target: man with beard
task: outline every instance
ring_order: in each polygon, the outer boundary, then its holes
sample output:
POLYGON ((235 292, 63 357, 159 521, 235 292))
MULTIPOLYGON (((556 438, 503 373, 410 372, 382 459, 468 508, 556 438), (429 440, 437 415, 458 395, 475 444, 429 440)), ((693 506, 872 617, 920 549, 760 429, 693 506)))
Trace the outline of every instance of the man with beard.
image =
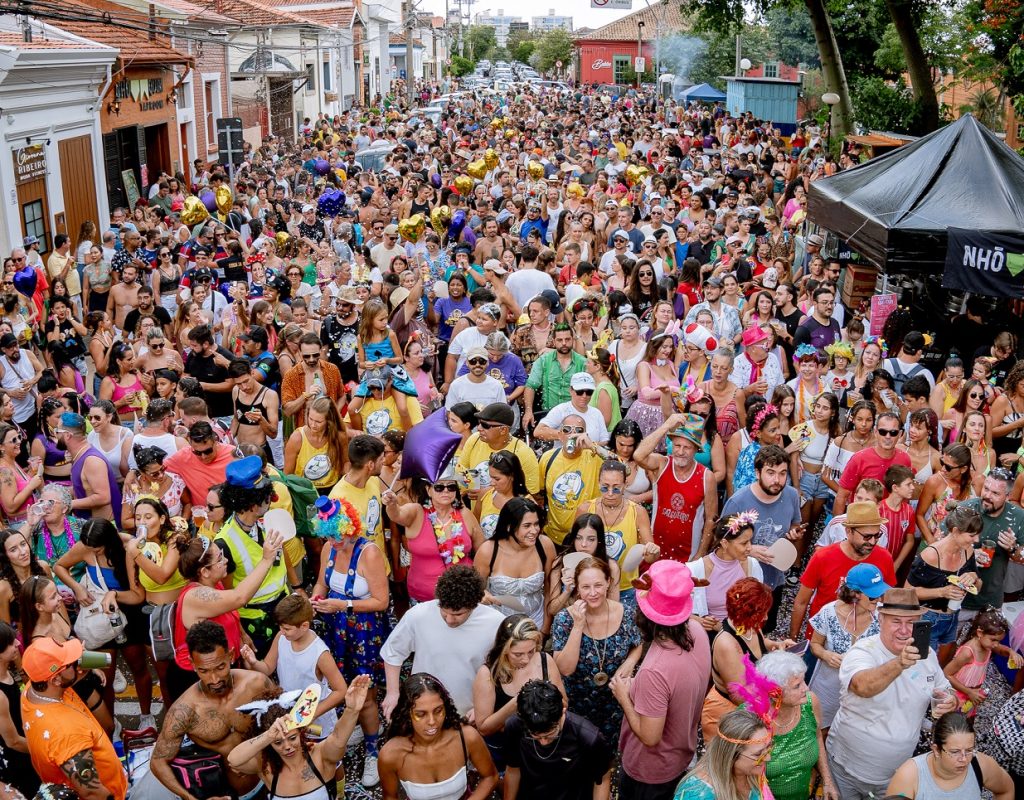
POLYGON ((341 288, 336 297, 336 313, 326 315, 322 321, 320 332, 320 340, 327 350, 327 360, 339 369, 343 383, 358 382, 356 347, 359 322, 359 311, 364 302, 358 298, 355 287, 346 286, 341 288))
POLYGON ((848 498, 864 478, 871 478, 884 482, 885 474, 890 467, 896 465, 911 467, 909 456, 905 451, 895 449, 903 429, 902 424, 898 415, 892 412, 885 412, 877 416, 875 444, 856 453, 850 459, 843 471, 839 481, 840 488, 834 502, 834 515, 844 514, 848 498))
POLYGON ((221 763, 221 767, 212 778, 207 774, 204 779, 218 782, 214 787, 201 783, 203 797, 213 800, 234 796, 244 799, 256 793, 261 784, 257 775, 238 772, 227 767, 227 757, 233 748, 247 738, 254 722, 253 716, 236 711, 238 707, 259 699, 267 692, 274 693, 276 686, 270 678, 258 672, 231 668, 232 660, 238 655, 231 652, 224 628, 209 619, 194 624, 185 636, 190 659, 198 679, 169 709, 150 761, 152 774, 171 792, 182 800, 197 800, 196 796, 183 786, 170 763, 182 753, 182 742, 186 736, 191 740, 190 755, 194 757, 206 756, 221 763))
POLYGON ((635 450, 634 459, 638 465, 657 477, 653 479, 654 491, 652 528, 653 540, 661 549, 661 557, 685 563, 705 554, 718 512, 717 483, 713 473, 695 460, 697 450, 702 446, 704 419, 694 414, 675 413, 668 418, 663 425, 642 440, 635 450), (656 454, 655 449, 664 444, 670 455, 656 454))
POLYGON ((723 506, 722 516, 753 510, 759 515, 755 524, 751 555, 763 563, 763 582, 773 590, 774 601, 764 630, 774 630, 785 582, 783 573, 771 565, 773 557, 768 549, 779 539, 785 537, 791 540, 799 539, 803 534, 801 521, 799 492, 787 483, 790 458, 782 448, 773 445, 762 447, 755 457, 754 465, 757 480, 734 493, 723 506))
MULTIPOLYGON (((1010 560, 1019 565, 1024 563, 1024 513, 1019 505, 1008 501, 1008 495, 1014 481, 1013 474, 1007 469, 1000 467, 991 470, 985 480, 980 498, 967 500, 963 505, 981 512, 982 528, 978 541, 995 541, 997 545, 989 565, 982 567, 979 562, 978 576, 982 585, 977 595, 968 594, 964 599, 960 615, 960 622, 968 621, 988 606, 1001 610, 1004 600, 1004 594, 1010 560)), ((1014 590, 1019 589, 1020 566, 1011 571, 1017 573, 1014 590)))
POLYGON ((72 461, 72 469, 70 475, 74 498, 71 504, 71 511, 82 519, 98 518, 113 520, 119 527, 122 507, 120 489, 112 469, 103 454, 89 443, 87 439, 85 418, 73 412, 64 412, 61 416, 60 426, 56 432, 58 445, 66 450, 72 461))
POLYGON ((573 349, 574 335, 572 328, 566 323, 559 323, 554 326, 554 350, 545 351, 532 365, 524 393, 524 404, 525 412, 522 419, 523 429, 528 430, 532 427, 534 420, 533 410, 537 389, 541 390, 542 409, 545 414, 558 405, 571 402, 570 387, 573 376, 586 370, 586 359, 573 349))
MULTIPOLYGON (((816 549, 800 579, 800 587, 794 602, 790 626, 790 637, 797 640, 809 605, 811 618, 824 606, 837 598, 839 586, 851 569, 859 563, 866 562, 877 566, 889 587, 896 584, 895 568, 892 557, 886 548, 877 546, 882 533, 883 520, 875 503, 865 501, 849 504, 844 525, 847 532, 847 540, 816 549)), ((809 627, 806 638, 810 638, 811 633, 809 627)))
POLYGON ((99 723, 72 688, 80 676, 78 666, 84 651, 82 642, 73 638, 61 644, 49 637, 40 637, 32 641, 23 654, 22 669, 30 682, 21 698, 21 717, 24 721, 24 735, 33 767, 44 783, 68 786, 83 800, 124 800, 127 792, 127 779, 111 740, 99 723))
POLYGON ((0 338, 0 385, 13 403, 13 422, 26 432, 27 439, 31 441, 37 429, 36 401, 37 391, 35 387, 43 373, 43 366, 32 352, 19 347, 17 338, 11 333, 5 333, 0 338))
POLYGON ((464 401, 472 403, 479 410, 492 403, 505 402, 505 392, 501 382, 488 374, 489 358, 486 348, 474 347, 468 351, 466 362, 469 372, 454 379, 445 400, 445 407, 449 409, 457 403, 464 401))
POLYGON ((116 328, 127 333, 125 326, 128 314, 139 306, 138 293, 141 285, 137 282, 138 270, 134 263, 127 263, 121 272, 121 283, 112 285, 108 295, 107 304, 107 312, 113 320, 116 328))
POLYGON ((137 307, 127 313, 125 320, 125 331, 134 333, 138 326, 139 320, 142 315, 152 315, 156 320, 163 332, 171 331, 171 319, 167 310, 161 305, 154 304, 154 292, 150 286, 142 285, 137 289, 137 307))

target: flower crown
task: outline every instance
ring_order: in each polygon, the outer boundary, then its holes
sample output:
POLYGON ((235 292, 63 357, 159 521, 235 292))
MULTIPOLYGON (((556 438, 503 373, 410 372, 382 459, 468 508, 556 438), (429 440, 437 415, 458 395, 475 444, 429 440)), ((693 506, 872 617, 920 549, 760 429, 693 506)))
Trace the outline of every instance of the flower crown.
POLYGON ((818 349, 814 346, 810 344, 805 343, 800 345, 795 349, 793 357, 794 363, 798 363, 805 358, 811 356, 818 357, 819 353, 818 349))
POLYGON ((726 528, 732 536, 738 535, 740 531, 747 527, 751 527, 759 520, 759 513, 755 510, 751 510, 732 515, 727 523, 726 528))
POLYGON ((883 338, 875 336, 868 336, 864 338, 864 344, 875 344, 881 349, 881 358, 883 359, 887 358, 889 349, 887 342, 883 338))
POLYGON ((755 414, 753 425, 751 429, 751 434, 756 435, 760 430, 767 417, 778 414, 778 410, 775 405, 768 403, 755 414))

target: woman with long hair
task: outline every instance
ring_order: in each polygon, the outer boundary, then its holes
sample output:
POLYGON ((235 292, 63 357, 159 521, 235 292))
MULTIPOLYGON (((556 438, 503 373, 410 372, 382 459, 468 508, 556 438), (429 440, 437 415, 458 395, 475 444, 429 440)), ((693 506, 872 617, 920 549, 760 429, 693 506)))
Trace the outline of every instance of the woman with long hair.
POLYGON ((625 293, 633 309, 633 313, 637 314, 641 321, 647 321, 650 317, 654 306, 661 299, 654 268, 650 260, 642 258, 635 263, 626 286, 625 293))
POLYGON ((727 494, 731 496, 738 490, 755 482, 756 478, 754 461, 763 446, 772 445, 782 446, 782 441, 777 407, 766 403, 755 403, 748 409, 746 429, 749 435, 749 444, 740 448, 742 440, 739 436, 733 438, 726 450, 727 464, 727 494))
POLYGON ((130 428, 121 424, 119 416, 112 401, 106 399, 98 400, 90 407, 86 417, 93 430, 86 436, 90 445, 99 451, 110 467, 117 481, 121 484, 128 470, 128 458, 132 447, 133 435, 130 428))
POLYGON ((28 511, 36 501, 36 493, 45 485, 43 459, 34 458, 31 462, 29 470, 24 470, 18 462, 23 446, 24 434, 14 426, 5 423, 0 425, 0 503, 7 521, 12 524, 22 524, 28 519, 28 511))
POLYGON ((627 410, 635 401, 639 390, 636 371, 638 366, 643 359, 647 345, 641 337, 641 325, 639 317, 633 311, 618 316, 619 326, 618 336, 609 346, 609 353, 614 358, 619 377, 618 387, 622 409, 627 410))
POLYGON ((716 523, 707 556, 686 564, 695 581, 701 583, 693 591, 693 615, 710 635, 717 633, 728 616, 726 598, 731 588, 739 581, 745 578, 763 579, 763 571, 759 562, 750 555, 757 514, 741 513, 722 518, 716 523))
POLYGON ((390 519, 404 528, 403 543, 411 559, 406 582, 411 603, 433 600, 435 585, 442 572, 449 567, 471 557, 484 541, 484 535, 474 514, 468 509, 463 508, 459 495, 459 486, 454 476, 445 474, 430 484, 418 480, 411 489, 417 501, 400 505, 396 494, 388 489, 381 497, 390 519))
POLYGON ((112 714, 114 706, 114 681, 118 651, 123 655, 133 675, 143 719, 141 727, 156 726, 151 714, 153 682, 148 669, 146 647, 149 643, 149 617, 142 611, 146 595, 137 582, 137 567, 127 554, 124 543, 112 521, 94 518, 83 523, 79 541, 53 565, 54 575, 73 592, 77 601, 83 606, 92 605, 97 598, 101 601, 100 607, 113 612, 120 611, 125 615, 126 625, 111 630, 111 639, 97 649, 111 654, 111 664, 104 671, 106 675, 104 702, 112 714), (72 569, 81 564, 85 565, 84 579, 76 580, 72 569))
POLYGON ((303 425, 295 430, 286 441, 284 452, 284 473, 292 475, 299 475, 310 480, 320 495, 327 495, 344 473, 347 460, 348 439, 336 405, 327 395, 315 399, 308 407, 303 425))
POLYGON ((942 534, 941 525, 948 513, 948 506, 978 496, 976 489, 972 463, 972 454, 968 447, 962 444, 950 444, 943 449, 940 461, 940 471, 926 480, 917 504, 916 517, 917 528, 927 544, 933 544, 942 534))
POLYGON ((33 576, 51 576, 50 565, 42 559, 35 557, 27 533, 10 528, 0 529, 0 620, 9 624, 16 625, 21 613, 19 598, 22 585, 33 576))
POLYGON ((847 405, 854 404, 862 400, 869 399, 869 395, 864 389, 870 375, 881 366, 888 353, 888 349, 884 341, 876 337, 869 337, 865 340, 861 350, 850 388, 847 393, 847 405))
POLYGON ((505 619, 498 627, 493 645, 477 671, 473 684, 473 700, 475 727, 484 737, 497 766, 501 769, 505 767, 504 738, 505 721, 517 711, 516 696, 526 682, 532 680, 543 680, 553 682, 565 696, 565 691, 555 658, 543 650, 544 637, 531 618, 523 614, 514 614, 505 619))
POLYGON ((498 774, 489 751, 480 733, 461 718, 448 692, 438 679, 428 673, 414 673, 402 684, 397 704, 392 714, 386 743, 382 746, 379 764, 383 800, 398 800, 403 794, 411 800, 427 798, 434 800, 486 800, 498 786, 498 774), (480 778, 474 788, 470 786, 470 764, 480 778))
POLYGON ((973 411, 984 413, 986 424, 986 440, 991 446, 991 417, 985 411, 987 404, 985 385, 980 381, 972 378, 963 383, 962 388, 956 400, 941 417, 942 425, 945 430, 944 440, 949 443, 958 441, 964 426, 964 419, 966 414, 973 411))
MULTIPOLYGON (((791 475, 793 484, 799 488, 802 501, 801 510, 802 522, 813 532, 825 506, 832 496, 831 490, 823 480, 824 462, 829 445, 840 433, 839 416, 839 399, 834 393, 825 391, 821 393, 814 399, 810 409, 810 417, 806 422, 791 429, 790 433, 795 451, 791 456, 791 475)), ((801 554, 806 547, 806 540, 802 539, 797 547, 801 554)))
POLYGON ((516 497, 503 504, 492 537, 480 544, 473 561, 473 566, 485 579, 487 588, 483 602, 494 607, 507 617, 517 610, 501 604, 501 597, 513 596, 541 630, 546 630, 549 622, 545 608, 545 588, 547 584, 547 573, 556 555, 553 541, 541 532, 541 509, 532 499, 516 497))
POLYGON ((474 512, 479 521, 484 539, 489 539, 493 535, 501 509, 512 498, 529 496, 521 463, 517 455, 509 451, 503 450, 492 455, 488 461, 489 484, 487 488, 469 490, 469 494, 473 501, 474 512))
POLYGON ((757 715, 744 709, 735 709, 722 717, 715 736, 708 736, 705 754, 690 773, 686 775, 676 790, 673 800, 685 800, 692 797, 710 797, 719 800, 766 800, 771 797, 765 774, 766 764, 770 762, 773 743, 771 731, 757 715))
POLYGON ((548 576, 547 601, 547 614, 553 618, 561 611, 579 599, 575 584, 575 565, 581 558, 573 553, 595 558, 608 564, 612 577, 608 589, 608 598, 619 600, 619 577, 620 571, 617 561, 609 558, 606 546, 604 524, 597 514, 584 514, 577 517, 572 527, 560 547, 560 553, 554 562, 548 576))
POLYGON ((452 457, 457 461, 473 431, 477 424, 477 409, 471 402, 463 401, 445 410, 447 423, 450 430, 461 437, 460 441, 452 457))
POLYGON ((647 343, 643 359, 636 369, 636 375, 638 390, 637 400, 630 407, 626 416, 638 423, 645 438, 660 426, 674 407, 673 395, 680 389, 679 376, 675 361, 676 347, 675 335, 662 334, 651 338, 647 343))
POLYGON ((268 800, 334 800, 337 792, 336 779, 343 781, 344 773, 340 766, 350 737, 355 729, 370 686, 369 675, 360 675, 348 684, 345 696, 344 710, 330 734, 319 741, 313 741, 306 727, 295 727, 288 722, 292 706, 272 703, 259 721, 257 735, 233 747, 227 758, 228 766, 237 772, 260 776, 264 785, 269 788, 268 800))
POLYGON ((992 428, 991 433, 992 441, 1002 464, 1002 456, 1006 455, 1008 461, 1016 463, 1016 451, 1021 447, 1024 428, 1024 361, 1018 361, 1009 371, 1004 382, 1004 392, 992 402, 991 411, 992 428))
POLYGON ((280 371, 282 375, 301 362, 300 341, 303 335, 302 329, 297 325, 290 323, 280 331, 275 354, 278 359, 280 371))
POLYGON ((112 401, 124 427, 130 431, 134 429, 134 424, 140 415, 144 413, 148 403, 148 397, 138 372, 135 351, 128 345, 119 341, 112 347, 108 362, 107 373, 100 385, 99 399, 112 401))
POLYGON ((839 492, 839 479, 853 455, 874 443, 874 425, 877 414, 875 405, 867 400, 860 400, 850 409, 847 419, 847 430, 831 442, 827 448, 821 473, 823 482, 834 492, 839 492))
POLYGON ((587 360, 587 373, 593 377, 596 385, 596 390, 590 401, 590 406, 597 408, 601 412, 606 428, 613 429, 621 419, 622 415, 619 399, 618 385, 620 378, 615 361, 610 352, 603 347, 597 346, 586 354, 587 360))
POLYGON ((183 479, 177 473, 169 473, 164 467, 164 461, 167 456, 166 451, 158 446, 135 446, 131 449, 136 462, 136 469, 130 472, 125 481, 125 490, 122 497, 122 514, 121 518, 122 530, 128 531, 137 530, 134 510, 136 502, 143 497, 150 497, 158 500, 166 507, 169 517, 181 517, 186 520, 191 519, 192 499, 183 479))
POLYGON ((103 248, 95 241, 89 249, 82 269, 83 273, 83 300, 85 304, 85 310, 90 313, 105 312, 111 287, 113 283, 113 274, 110 262, 106 260, 103 248))
POLYGON ((624 419, 612 430, 609 445, 615 459, 624 464, 626 468, 626 478, 625 497, 648 508, 653 499, 653 489, 648 472, 634 461, 633 456, 644 436, 638 424, 630 419, 624 419))
POLYGON ((915 508, 927 480, 941 469, 940 459, 941 455, 938 449, 938 417, 930 407, 913 411, 908 417, 907 442, 898 444, 898 448, 907 453, 911 461, 911 467, 914 472, 915 492, 913 502, 915 508))
POLYGON ((965 413, 958 438, 957 443, 966 445, 971 450, 973 471, 976 476, 986 476, 997 465, 995 452, 986 442, 987 417, 982 411, 974 410, 965 413))

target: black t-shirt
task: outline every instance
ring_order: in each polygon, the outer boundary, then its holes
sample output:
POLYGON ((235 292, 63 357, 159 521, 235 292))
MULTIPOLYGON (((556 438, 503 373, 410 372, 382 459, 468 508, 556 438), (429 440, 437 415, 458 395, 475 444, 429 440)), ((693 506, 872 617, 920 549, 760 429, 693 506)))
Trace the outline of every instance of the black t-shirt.
MULTIPOLYGON (((202 383, 222 383, 226 381, 228 376, 228 369, 215 363, 213 354, 205 358, 193 349, 185 360, 184 366, 185 374, 194 377, 202 383)), ((212 392, 206 391, 206 399, 210 417, 227 417, 233 414, 233 405, 230 391, 222 392, 212 392)), ((216 351, 229 361, 236 359, 233 353, 219 346, 216 351)))
POLYGON ((124 327, 124 331, 133 332, 136 330, 140 317, 145 314, 155 317, 161 327, 169 328, 172 321, 169 312, 160 305, 155 304, 150 310, 143 312, 137 308, 132 310, 126 315, 124 327))
POLYGON ((594 786, 599 784, 612 765, 614 754, 597 728, 587 720, 568 711, 561 732, 554 743, 545 746, 526 736, 519 718, 515 713, 507 721, 505 727, 507 766, 519 768, 521 777, 517 798, 528 800, 539 798, 546 800, 592 800, 594 786))
MULTIPOLYGON (((1007 358, 1000 361, 996 361, 993 365, 990 377, 996 380, 996 385, 1002 386, 1008 373, 1017 362, 1017 357, 1013 352, 1007 358)), ((983 357, 993 358, 991 351, 991 345, 985 345, 978 348, 973 355, 975 359, 983 357)))
MULTIPOLYGON (((775 317, 785 324, 786 329, 790 336, 795 336, 800 320, 803 315, 799 307, 794 307, 794 309, 790 314, 786 315, 779 309, 776 310, 775 317)), ((795 343, 783 341, 781 344, 790 362, 795 350, 795 343)))
MULTIPOLYGON (((60 336, 59 342, 63 344, 66 353, 69 358, 77 358, 84 355, 86 351, 85 345, 83 339, 74 328, 72 324, 68 319, 59 324, 60 336)), ((49 320, 46 325, 45 332, 48 334, 54 330, 57 324, 55 320, 49 320)))
POLYGON ((358 381, 356 354, 357 334, 359 322, 358 315, 354 323, 348 324, 342 323, 337 315, 331 314, 324 318, 321 327, 320 337, 322 344, 327 345, 327 360, 339 369, 343 383, 358 381))
POLYGON ((240 255, 233 255, 215 262, 227 282, 248 282, 248 276, 244 264, 244 258, 240 255))

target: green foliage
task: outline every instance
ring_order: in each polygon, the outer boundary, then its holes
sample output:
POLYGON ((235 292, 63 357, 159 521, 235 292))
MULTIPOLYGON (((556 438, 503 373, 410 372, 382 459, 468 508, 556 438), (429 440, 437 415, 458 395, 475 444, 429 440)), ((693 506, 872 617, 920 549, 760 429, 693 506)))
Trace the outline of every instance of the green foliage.
MULTIPOLYGON (((637 74, 631 66, 622 71, 623 83, 627 85, 635 85, 637 81, 637 74)), ((640 74, 640 83, 654 83, 655 77, 653 70, 648 70, 640 74)))
POLYGON ((961 105, 959 109, 961 114, 972 113, 984 125, 997 132, 1005 130, 1005 119, 1003 99, 999 92, 993 88, 979 88, 972 96, 969 103, 961 105))
POLYGON ((901 83, 890 84, 878 76, 857 78, 851 85, 851 97, 857 122, 868 129, 912 134, 917 131, 919 122, 919 111, 909 88, 901 83))
POLYGON ((474 62, 490 57, 492 52, 497 49, 496 32, 494 26, 484 25, 471 25, 465 30, 466 51, 474 62))
POLYGON ((474 62, 456 54, 451 55, 451 64, 449 68, 449 73, 457 77, 461 77, 472 72, 474 68, 474 62))
MULTIPOLYGON (((733 75, 735 68, 735 32, 720 32, 708 30, 698 35, 706 44, 706 52, 691 65, 688 76, 688 82, 692 84, 707 83, 724 92, 727 84, 720 76, 733 75)), ((743 56, 750 59, 754 63, 762 62, 771 55, 768 31, 762 26, 746 25, 742 28, 741 43, 743 56)))
POLYGON ((546 72, 555 68, 556 62, 562 61, 563 65, 568 65, 572 57, 573 49, 573 42, 569 32, 562 28, 558 28, 545 33, 537 38, 534 53, 539 71, 546 72))
POLYGON ((792 7, 776 6, 768 10, 765 19, 767 30, 768 43, 774 57, 786 64, 795 65, 803 63, 813 68, 821 65, 809 14, 803 3, 792 7))
POLYGON ((842 58, 845 71, 849 78, 879 75, 879 70, 875 63, 875 55, 881 44, 884 31, 891 21, 883 0, 829 0, 828 5, 834 33, 842 58))
POLYGON ((965 56, 970 76, 978 80, 992 80, 999 86, 1004 94, 1011 96, 1016 114, 1024 116, 1024 39, 1020 36, 1024 26, 1024 0, 967 0, 963 13, 965 20, 965 30, 970 42, 965 56))
POLYGON ((536 35, 530 31, 514 31, 508 38, 506 46, 511 59, 525 64, 530 64, 530 58, 533 54, 536 47, 536 35))

